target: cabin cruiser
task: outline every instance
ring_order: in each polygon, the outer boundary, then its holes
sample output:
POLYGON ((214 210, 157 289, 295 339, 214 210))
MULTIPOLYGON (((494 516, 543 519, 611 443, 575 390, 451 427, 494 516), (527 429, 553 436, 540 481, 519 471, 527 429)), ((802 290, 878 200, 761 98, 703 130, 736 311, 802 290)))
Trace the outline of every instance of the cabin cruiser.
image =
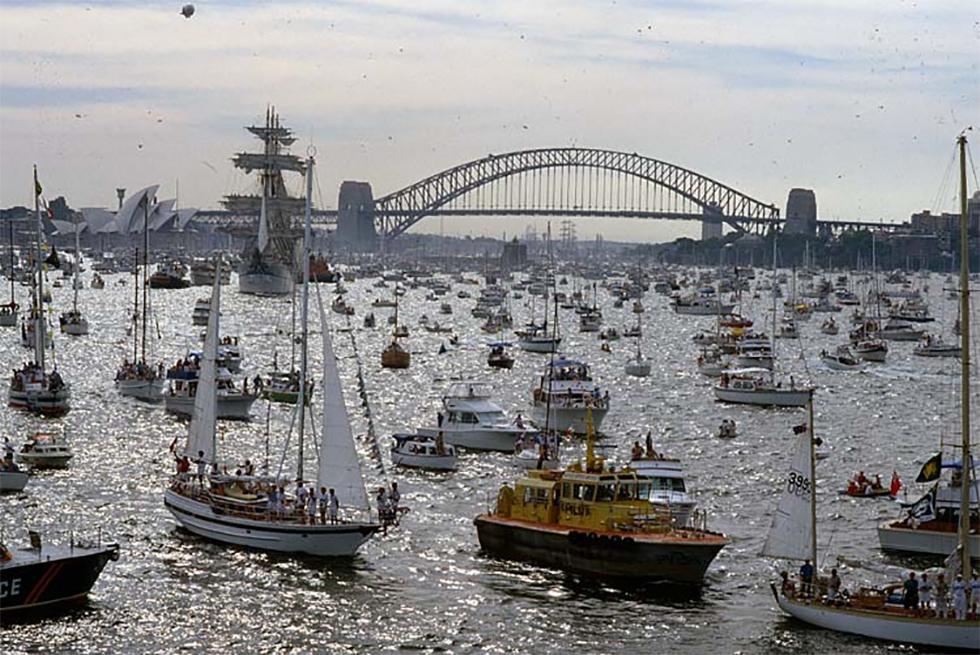
POLYGON ((56 368, 49 373, 35 363, 27 363, 20 369, 13 371, 8 396, 8 407, 52 417, 64 416, 70 409, 70 387, 63 379, 56 368))
POLYGON ((721 301, 715 298, 699 296, 691 298, 683 298, 678 296, 674 298, 671 306, 675 313, 685 315, 704 315, 731 314, 735 308, 735 304, 722 303, 721 301))
POLYGON ((923 338, 924 330, 915 328, 907 321, 893 318, 889 320, 879 333, 882 339, 897 341, 917 341, 923 338))
POLYGON ((67 442, 62 438, 55 434, 39 432, 29 438, 17 453, 16 458, 18 462, 36 469, 66 468, 74 456, 67 442))
POLYGON ((391 448, 391 463, 401 467, 441 471, 453 471, 457 469, 457 454, 453 445, 444 443, 438 436, 427 436, 416 434, 393 434, 394 443, 391 448))
POLYGON ((931 335, 926 335, 912 350, 913 355, 925 357, 959 357, 962 352, 960 344, 953 344, 945 343, 941 337, 935 337, 931 335))
POLYGON ((442 433, 446 443, 470 449, 513 452, 518 439, 537 432, 536 428, 519 414, 512 420, 508 418, 503 409, 491 400, 491 385, 476 381, 461 381, 451 385, 442 399, 443 411, 439 412, 438 426, 420 428, 417 433, 424 436, 435 437, 442 433))
POLYGON ((855 342, 852 347, 853 352, 860 358, 865 361, 880 363, 885 361, 888 351, 887 343, 879 339, 867 338, 855 342))
POLYGON ((546 431, 565 432, 569 430, 578 434, 586 434, 586 414, 590 412, 596 430, 598 430, 609 408, 609 390, 604 392, 592 378, 590 367, 581 361, 558 357, 548 364, 532 391, 532 414, 538 424, 544 426, 546 431))
POLYGON ((196 301, 192 313, 192 324, 198 326, 205 326, 208 324, 208 320, 210 313, 210 298, 201 298, 196 301))
POLYGON ((860 359, 853 353, 847 345, 841 345, 833 352, 829 352, 825 350, 821 352, 821 360, 825 365, 834 370, 844 371, 859 370, 865 367, 865 362, 860 359))
MULTIPOLYGON (((168 412, 189 417, 193 414, 199 368, 194 362, 199 358, 192 354, 178 367, 171 368, 167 373, 169 384, 165 397, 165 408, 168 412)), ((245 387, 240 389, 236 387, 228 370, 222 367, 216 374, 217 392, 217 419, 231 419, 248 420, 250 416, 250 408, 259 395, 258 389, 250 391, 245 387)))
POLYGON ((177 261, 173 261, 168 263, 159 265, 156 271, 149 277, 149 284, 150 288, 159 289, 182 289, 190 286, 190 281, 185 277, 187 270, 183 264, 177 261))
POLYGON ((811 387, 798 387, 792 379, 788 387, 773 381, 771 372, 765 369, 757 368, 755 369, 739 369, 721 374, 719 385, 714 388, 716 399, 723 402, 770 407, 805 407, 813 392, 811 387))

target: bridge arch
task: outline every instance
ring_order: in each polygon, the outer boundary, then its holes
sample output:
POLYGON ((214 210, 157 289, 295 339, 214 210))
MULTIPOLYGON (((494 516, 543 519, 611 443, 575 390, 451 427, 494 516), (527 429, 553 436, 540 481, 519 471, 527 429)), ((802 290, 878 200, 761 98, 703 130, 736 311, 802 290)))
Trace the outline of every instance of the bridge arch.
POLYGON ((542 169, 556 168, 601 170, 631 176, 662 187, 699 206, 704 212, 741 230, 745 224, 779 219, 779 210, 775 205, 764 203, 728 186, 689 169, 634 153, 600 149, 566 147, 526 150, 488 156, 462 164, 435 174, 374 201, 374 214, 382 223, 382 230, 387 238, 398 236, 416 223, 457 199, 481 187, 509 177, 542 169))

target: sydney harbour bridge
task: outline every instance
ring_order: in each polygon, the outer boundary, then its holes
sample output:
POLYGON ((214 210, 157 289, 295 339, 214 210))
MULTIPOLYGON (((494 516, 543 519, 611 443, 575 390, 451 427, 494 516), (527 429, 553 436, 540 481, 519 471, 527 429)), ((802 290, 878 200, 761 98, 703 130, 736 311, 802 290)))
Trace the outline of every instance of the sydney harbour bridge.
MULTIPOLYGON (((816 216, 815 199, 809 215, 781 217, 779 208, 695 171, 635 153, 589 148, 564 147, 535 149, 488 155, 437 173, 390 194, 375 198, 369 182, 344 181, 340 187, 337 208, 315 211, 316 222, 336 222, 337 241, 358 249, 375 249, 379 240, 394 239, 428 216, 468 216, 485 218, 502 216, 605 217, 701 221, 703 239, 721 237, 724 224, 739 232, 758 233, 785 227, 802 232, 863 228, 888 229, 888 224, 853 221, 820 221, 816 216)), ((242 228, 253 225, 255 217, 204 211, 198 213, 198 219, 242 228)))

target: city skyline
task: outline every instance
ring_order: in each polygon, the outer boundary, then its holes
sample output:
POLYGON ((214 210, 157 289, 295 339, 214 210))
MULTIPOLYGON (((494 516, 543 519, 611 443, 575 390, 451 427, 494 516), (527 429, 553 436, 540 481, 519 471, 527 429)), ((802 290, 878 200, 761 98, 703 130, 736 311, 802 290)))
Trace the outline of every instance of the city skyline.
MULTIPOLYGON (((319 150, 316 204, 333 208, 341 180, 368 180, 378 196, 491 152, 574 145, 636 152, 697 171, 783 209, 790 187, 814 188, 821 218, 906 220, 916 210, 952 210, 951 198, 937 197, 957 133, 975 119, 980 100, 980 19, 973 3, 951 2, 927 10, 913 3, 810 3, 805 9, 764 2, 473 3, 427 2, 408 8, 395 2, 267 3, 204 2, 190 20, 180 17, 180 3, 97 2, 84 6, 3 1, 0 13, 0 206, 30 203, 30 163, 38 163, 47 193, 65 196, 71 206, 114 206, 115 188, 161 184, 160 196, 173 197, 179 179, 181 205, 215 209, 223 194, 251 190, 252 181, 233 172, 230 156, 255 146, 242 126, 260 122, 272 103, 299 138, 292 151, 302 156, 311 140, 319 150)), ((581 238, 600 230, 610 239, 661 240, 698 232, 696 226, 666 222, 626 223, 603 219, 579 222, 581 238)), ((445 219, 450 234, 516 234, 509 219, 488 222, 445 219)), ((438 233, 439 219, 429 218, 414 229, 438 233)))

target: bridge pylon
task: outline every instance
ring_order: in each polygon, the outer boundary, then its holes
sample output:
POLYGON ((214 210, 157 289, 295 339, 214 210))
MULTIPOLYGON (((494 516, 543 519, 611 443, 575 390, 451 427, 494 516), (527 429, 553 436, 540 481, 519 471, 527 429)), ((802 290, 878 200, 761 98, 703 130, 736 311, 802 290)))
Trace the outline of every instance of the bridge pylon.
POLYGON ((344 181, 341 185, 338 198, 337 223, 336 237, 338 245, 358 251, 374 251, 377 247, 378 235, 375 225, 374 199, 371 186, 368 182, 344 181))

